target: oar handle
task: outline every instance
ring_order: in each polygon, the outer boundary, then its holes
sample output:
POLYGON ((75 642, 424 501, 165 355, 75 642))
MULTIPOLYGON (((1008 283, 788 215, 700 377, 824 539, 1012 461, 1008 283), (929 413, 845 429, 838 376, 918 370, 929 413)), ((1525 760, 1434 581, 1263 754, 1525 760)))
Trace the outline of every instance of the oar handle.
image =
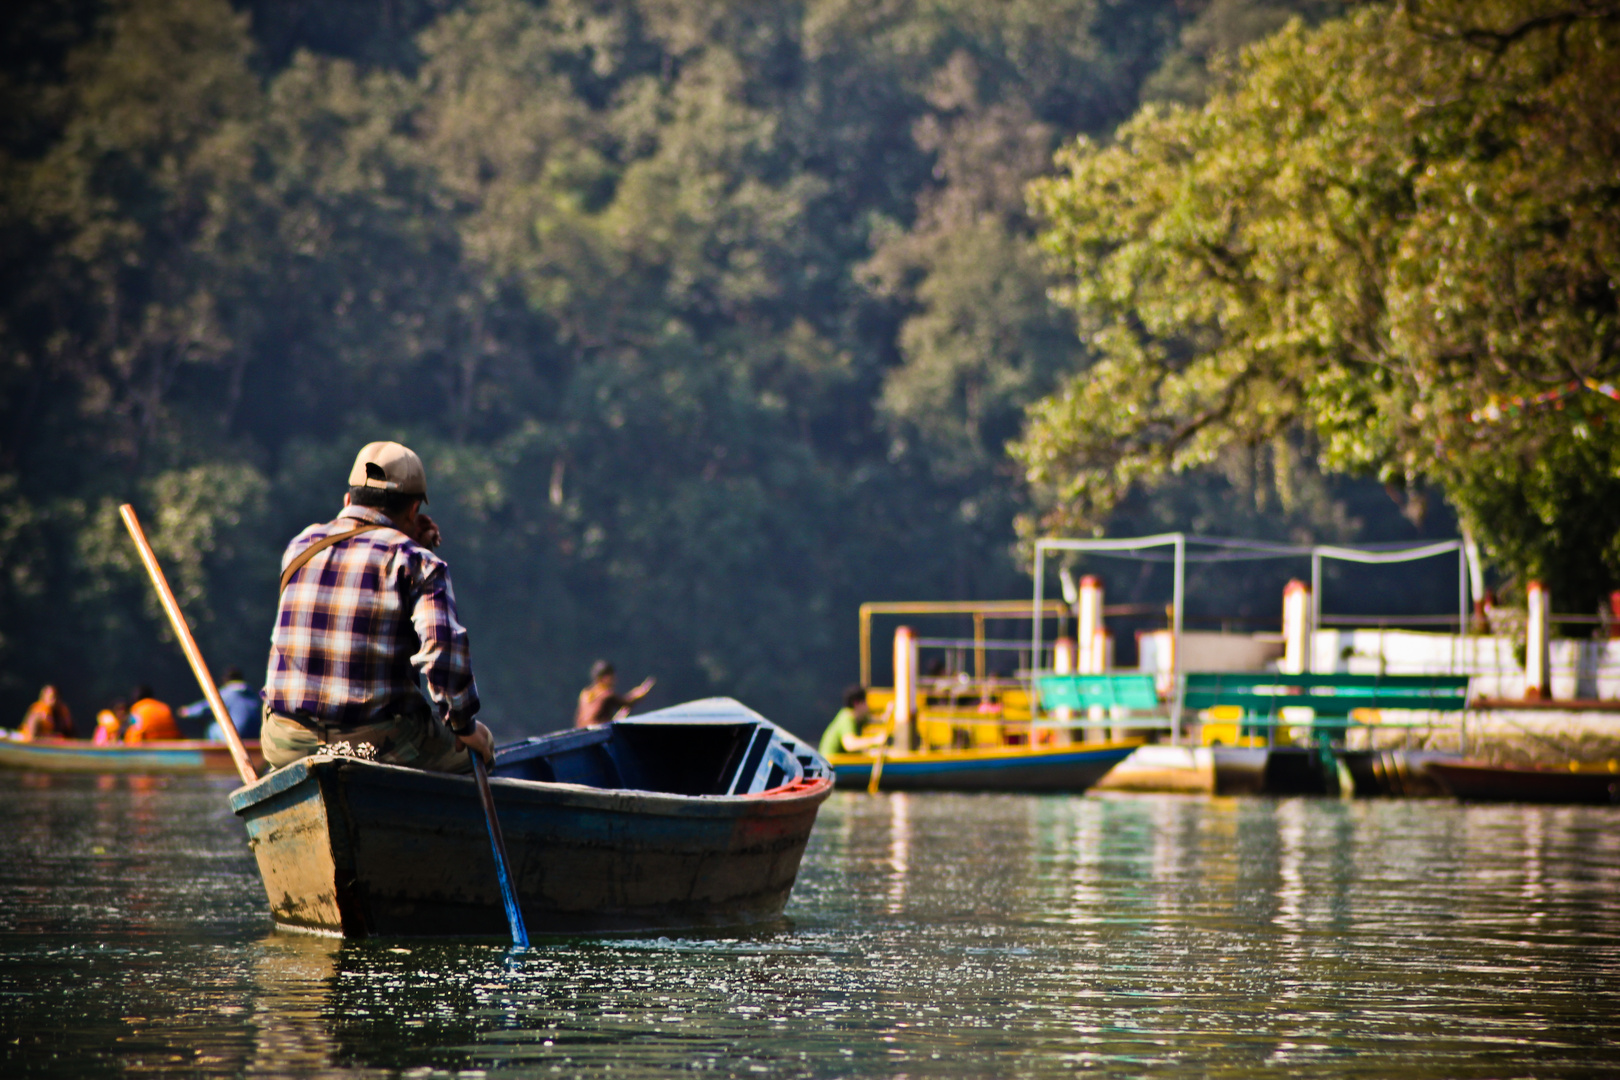
POLYGON ((130 533, 193 671, 215 718, 222 730, 234 761, 244 784, 255 783, 258 777, 180 609, 144 533, 132 505, 120 505, 120 513, 130 533))
POLYGON ((496 868, 498 881, 509 925, 513 946, 527 949, 529 941, 519 904, 509 871, 509 863, 486 771, 482 759, 477 750, 468 746, 469 754, 484 814, 496 868))

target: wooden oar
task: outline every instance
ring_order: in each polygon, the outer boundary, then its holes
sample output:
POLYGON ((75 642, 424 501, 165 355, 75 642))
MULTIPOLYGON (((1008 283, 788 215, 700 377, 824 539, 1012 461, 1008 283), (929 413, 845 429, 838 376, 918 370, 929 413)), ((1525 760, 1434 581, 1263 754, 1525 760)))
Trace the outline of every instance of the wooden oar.
POLYGON ((529 941, 510 873, 503 837, 498 820, 486 771, 481 757, 475 749, 468 747, 489 835, 501 893, 509 925, 513 946, 527 949, 529 941))
POLYGON ((146 538, 132 506, 126 503, 120 507, 121 515, 131 535, 193 671, 202 689, 216 721, 221 728, 243 783, 250 784, 259 780, 257 775, 166 579, 146 538))
POLYGON ((874 763, 869 777, 868 794, 877 794, 879 787, 879 783, 883 769, 885 747, 879 746, 876 750, 874 763))

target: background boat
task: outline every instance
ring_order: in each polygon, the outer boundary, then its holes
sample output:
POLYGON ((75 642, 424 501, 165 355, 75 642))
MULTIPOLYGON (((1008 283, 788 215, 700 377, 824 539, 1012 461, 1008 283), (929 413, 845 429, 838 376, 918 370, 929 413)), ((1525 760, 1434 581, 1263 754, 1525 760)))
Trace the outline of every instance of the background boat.
MULTIPOLYGON (((630 931, 747 924, 778 918, 789 895, 819 807, 833 788, 830 768, 814 749, 733 700, 712 699, 588 729, 545 736, 501 749, 490 781, 525 922, 531 934, 630 931)), ((277 924, 352 937, 383 935, 505 936, 508 930, 474 780, 346 757, 303 758, 232 794, 231 805, 245 823, 277 924)))
POLYGON ((1490 764, 1479 762, 1431 761, 1427 769, 1448 792, 1463 800, 1575 804, 1620 804, 1620 771, 1589 767, 1578 769, 1490 764))
POLYGON ((885 749, 882 754, 835 754, 831 759, 838 787, 898 791, 930 790, 949 791, 1057 792, 1076 793, 1086 791, 1141 744, 1135 741, 1115 745, 1050 747, 1010 746, 983 748, 947 749, 905 753, 885 749), (878 770, 877 784, 873 784, 873 771, 878 770))
POLYGON ((1353 778, 1355 794, 1359 797, 1441 797, 1449 794, 1432 771, 1434 764, 1449 762, 1462 763, 1458 755, 1437 751, 1395 748, 1383 749, 1341 749, 1336 752, 1353 778))
MULTIPOLYGON (((23 740, 8 732, 0 732, 0 767, 51 772, 108 773, 211 773, 232 774, 236 771, 227 745, 222 742, 199 740, 156 741, 137 744, 96 745, 86 740, 51 737, 23 740)), ((258 742, 254 740, 244 744, 254 762, 260 763, 258 742)))

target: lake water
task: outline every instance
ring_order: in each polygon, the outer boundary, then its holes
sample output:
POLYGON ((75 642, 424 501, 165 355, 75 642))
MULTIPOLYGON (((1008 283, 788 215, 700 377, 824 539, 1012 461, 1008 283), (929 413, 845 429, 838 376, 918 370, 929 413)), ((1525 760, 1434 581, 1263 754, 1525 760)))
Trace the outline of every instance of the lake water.
POLYGON ((519 956, 491 943, 340 942, 273 931, 241 826, 227 811, 225 781, 0 777, 0 1076, 769 1076, 1541 1077, 1620 1075, 1620 808, 1458 807, 1447 802, 838 794, 825 806, 783 925, 743 935, 548 941, 519 956))

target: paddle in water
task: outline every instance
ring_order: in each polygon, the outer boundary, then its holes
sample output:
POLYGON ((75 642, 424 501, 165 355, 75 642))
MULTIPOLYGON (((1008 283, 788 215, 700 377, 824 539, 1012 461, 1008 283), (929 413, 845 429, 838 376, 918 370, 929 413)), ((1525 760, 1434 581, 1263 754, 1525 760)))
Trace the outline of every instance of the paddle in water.
POLYGON ((509 925, 513 946, 527 949, 529 942, 516 894, 509 871, 509 865, 486 771, 481 757, 475 749, 468 749, 489 835, 499 885, 509 925))

